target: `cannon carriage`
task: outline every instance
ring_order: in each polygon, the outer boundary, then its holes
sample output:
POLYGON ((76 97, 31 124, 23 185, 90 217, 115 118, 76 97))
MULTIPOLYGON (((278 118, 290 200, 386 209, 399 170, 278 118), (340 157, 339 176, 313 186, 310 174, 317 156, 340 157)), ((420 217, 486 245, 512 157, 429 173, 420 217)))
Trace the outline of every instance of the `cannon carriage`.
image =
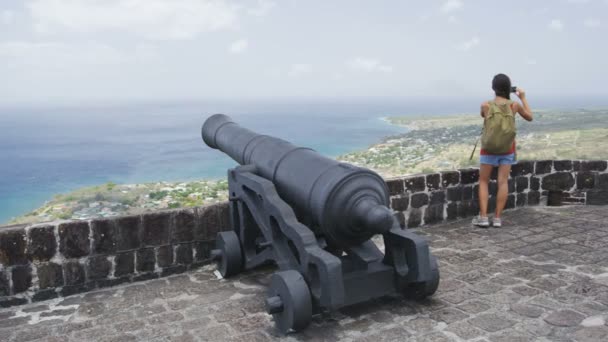
POLYGON ((373 171, 327 158, 310 149, 296 146, 278 138, 258 134, 240 126, 223 113, 208 117, 202 128, 202 137, 206 144, 227 154, 241 165, 228 171, 231 231, 219 232, 212 255, 222 276, 229 277, 265 264, 275 263, 279 270, 272 275, 266 299, 267 312, 273 316, 277 329, 283 333, 304 329, 310 322, 312 315, 395 293, 418 299, 432 295, 439 285, 439 272, 436 259, 431 255, 427 242, 412 232, 402 229, 389 208, 388 188, 382 178, 373 171), (385 248, 384 254, 371 239, 378 234, 383 236, 385 248))

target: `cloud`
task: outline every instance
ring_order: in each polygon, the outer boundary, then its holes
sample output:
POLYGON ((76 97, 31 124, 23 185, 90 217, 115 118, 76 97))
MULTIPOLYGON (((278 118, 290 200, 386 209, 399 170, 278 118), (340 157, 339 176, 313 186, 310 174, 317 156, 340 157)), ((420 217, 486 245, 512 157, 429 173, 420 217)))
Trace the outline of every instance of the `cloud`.
POLYGON ((601 26, 601 24, 600 20, 592 18, 587 18, 583 23, 585 27, 590 28, 596 28, 601 26))
POLYGON ((449 23, 453 24, 458 22, 458 21, 455 16, 452 15, 448 17, 448 23, 449 23))
POLYGON ((13 11, 9 10, 4 10, 0 11, 0 24, 2 24, 9 25, 13 23, 15 18, 15 14, 13 11))
POLYGON ((49 34, 64 32, 80 34, 107 31, 125 32, 148 39, 168 40, 177 39, 191 39, 202 33, 223 30, 232 29, 238 26, 238 12, 240 7, 224 0, 185 0, 175 1, 153 0, 115 0, 93 1, 69 0, 34 0, 27 5, 34 24, 34 28, 38 33, 49 34))
POLYGON ((525 63, 528 65, 537 65, 537 61, 535 59, 529 58, 527 59, 526 59, 525 63))
POLYGON ((557 19, 553 19, 548 25, 548 28, 555 31, 562 31, 564 26, 561 20, 557 19))
POLYGON ((239 39, 231 44, 229 50, 232 53, 236 54, 243 53, 248 47, 248 41, 244 39, 239 39))
POLYGON ((480 44, 480 40, 479 38, 475 36, 469 40, 462 43, 458 45, 458 49, 464 51, 468 51, 477 46, 480 44))
POLYGON ((251 15, 261 17, 259 16, 264 16, 270 12, 276 5, 276 3, 272 1, 268 0, 258 0, 257 2, 257 6, 251 8, 246 12, 251 15))
POLYGON ((309 64, 293 64, 287 74, 290 77, 299 77, 308 73, 312 72, 312 66, 309 64))
POLYGON ((567 0, 568 3, 577 4, 583 4, 588 3, 591 1, 589 0, 567 0))
POLYGON ((463 7, 463 2, 459 0, 447 0, 446 2, 442 4, 440 8, 441 12, 448 13, 459 9, 463 7))
POLYGON ((362 57, 358 57, 346 63, 348 67, 354 70, 368 72, 375 72, 390 73, 393 71, 393 67, 388 65, 383 64, 379 61, 375 59, 364 58, 362 57))

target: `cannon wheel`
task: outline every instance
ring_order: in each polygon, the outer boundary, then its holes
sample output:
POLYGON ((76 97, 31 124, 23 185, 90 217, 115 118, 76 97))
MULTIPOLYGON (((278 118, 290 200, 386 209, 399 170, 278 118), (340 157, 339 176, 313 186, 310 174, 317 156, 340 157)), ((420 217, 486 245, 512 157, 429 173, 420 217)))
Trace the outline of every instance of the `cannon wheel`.
POLYGON ((218 270, 224 278, 238 274, 242 269, 243 262, 242 251, 239 239, 237 235, 234 231, 219 232, 216 238, 216 249, 212 252, 217 261, 218 270))
POLYGON ((404 292, 404 296, 410 299, 419 300, 423 299, 432 295, 435 293, 439 285, 440 275, 437 261, 435 257, 431 255, 430 259, 431 261, 431 278, 429 281, 420 283, 413 283, 406 287, 404 292))
POLYGON ((298 272, 294 270, 276 272, 272 277, 266 302, 268 313, 272 314, 277 328, 281 333, 285 334, 290 331, 300 331, 309 325, 312 317, 312 302, 309 288, 302 275, 298 272))

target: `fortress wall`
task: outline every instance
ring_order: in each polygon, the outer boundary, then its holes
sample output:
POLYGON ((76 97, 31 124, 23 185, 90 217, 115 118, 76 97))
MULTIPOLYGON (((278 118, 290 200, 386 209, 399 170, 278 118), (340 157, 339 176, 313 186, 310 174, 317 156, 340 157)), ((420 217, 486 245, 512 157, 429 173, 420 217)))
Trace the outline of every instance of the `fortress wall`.
MULTIPOLYGON (((228 202, 204 207, 153 212, 137 215, 82 221, 66 221, 42 224, 13 226, 0 229, 0 307, 24 304, 120 284, 161 277, 185 271, 210 263, 209 254, 218 231, 230 229, 228 202)), ((473 168, 387 179, 394 214, 402 226, 411 228, 478 215, 477 195, 479 170, 473 168)), ((608 167, 606 161, 549 161, 521 161, 512 168, 507 209, 546 204, 550 196, 566 204, 608 205, 608 167)), ((496 188, 495 173, 490 188, 490 212, 494 210, 496 188)))

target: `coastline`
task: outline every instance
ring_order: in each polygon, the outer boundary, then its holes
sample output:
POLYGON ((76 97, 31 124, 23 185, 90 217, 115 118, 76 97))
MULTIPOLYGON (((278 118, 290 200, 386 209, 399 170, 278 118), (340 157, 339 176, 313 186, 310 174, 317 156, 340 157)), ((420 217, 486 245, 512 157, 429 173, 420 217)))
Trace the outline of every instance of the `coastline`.
MULTIPOLYGON (((406 132, 386 137, 365 149, 353 151, 336 157, 337 160, 372 169, 387 178, 409 174, 451 170, 478 165, 478 156, 469 161, 469 156, 480 130, 481 123, 477 114, 460 114, 443 116, 423 117, 399 116, 378 118, 389 124, 406 128, 406 132)), ((13 219, 5 224, 44 222, 60 219, 88 219, 138 213, 161 209, 199 206, 227 200, 227 180, 200 180, 185 182, 162 182, 135 184, 116 184, 110 183, 81 189, 65 194, 57 195, 38 209, 13 219)), ((608 127, 608 114, 608 110, 593 110, 583 109, 578 111, 536 111, 535 122, 529 123, 518 122, 518 154, 520 159, 608 159, 608 151, 600 149, 608 143, 608 127)))

